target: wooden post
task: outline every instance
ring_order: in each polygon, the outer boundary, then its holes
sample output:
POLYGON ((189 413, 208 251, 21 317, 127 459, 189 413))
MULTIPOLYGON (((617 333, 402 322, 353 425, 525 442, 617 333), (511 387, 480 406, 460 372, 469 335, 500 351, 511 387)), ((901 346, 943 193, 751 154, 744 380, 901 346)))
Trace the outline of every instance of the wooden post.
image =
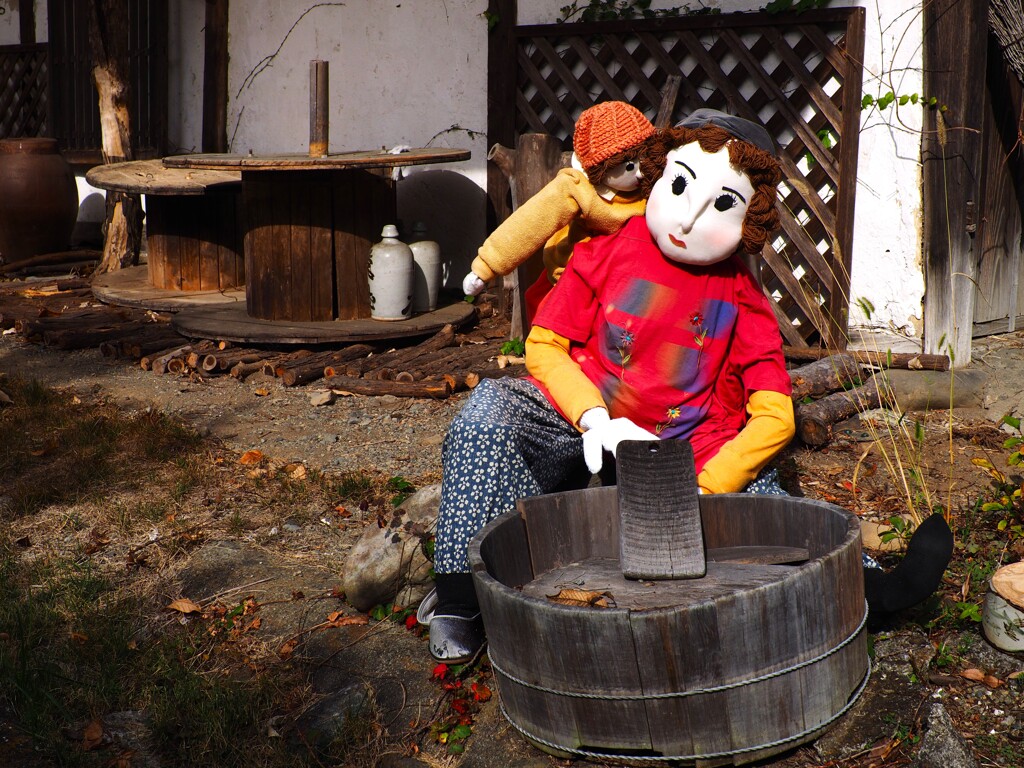
POLYGON ((329 140, 329 127, 328 104, 329 95, 328 84, 328 61, 314 60, 310 62, 310 124, 309 157, 323 157, 328 154, 329 140))
POLYGON ((922 150, 923 172, 923 250, 925 266, 924 347, 930 353, 949 352, 954 367, 970 363, 978 258, 975 248, 982 242, 976 238, 983 208, 981 180, 983 176, 981 139, 984 122, 985 79, 987 52, 987 2, 967 2, 963 0, 934 0, 923 5, 924 37, 924 92, 946 109, 927 109, 922 150))
POLYGON ((22 0, 18 6, 19 16, 19 25, 20 43, 23 45, 30 45, 36 43, 35 23, 36 19, 35 12, 35 5, 33 0, 22 0))
MULTIPOLYGON (((513 209, 517 208, 550 181, 566 161, 563 155, 560 140, 548 134, 528 133, 519 137, 516 149, 510 149, 502 145, 494 145, 487 156, 507 179, 512 190, 513 209)), ((522 313, 525 292, 545 269, 539 251, 525 263, 518 267, 513 291, 512 326, 510 333, 512 337, 525 338, 529 331, 522 313)))
MULTIPOLYGON (((125 76, 129 18, 127 0, 92 0, 89 13, 90 35, 93 63, 93 77, 98 93, 104 163, 123 162, 133 158, 129 112, 129 85, 125 76)), ((100 274, 138 263, 142 230, 141 196, 114 192, 107 195, 106 235, 102 259, 95 273, 100 274)))
POLYGON ((203 118, 202 133, 202 152, 207 153, 222 153, 227 151, 227 136, 226 132, 228 85, 228 28, 229 0, 206 0, 206 18, 204 38, 203 118))

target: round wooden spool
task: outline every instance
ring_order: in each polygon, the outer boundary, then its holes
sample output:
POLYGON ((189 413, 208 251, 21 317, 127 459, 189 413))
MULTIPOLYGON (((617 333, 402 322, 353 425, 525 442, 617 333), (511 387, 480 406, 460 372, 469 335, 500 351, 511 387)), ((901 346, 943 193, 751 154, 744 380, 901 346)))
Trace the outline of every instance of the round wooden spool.
POLYGON ((763 759, 812 740, 851 707, 869 678, 859 526, 855 517, 834 505, 793 497, 728 494, 699 496, 699 509, 705 545, 706 573, 703 577, 654 581, 626 580, 620 566, 620 519, 616 487, 605 487, 528 498, 484 528, 470 543, 469 558, 489 640, 489 652, 506 717, 531 743, 555 754, 660 764, 674 761, 705 766, 739 764, 763 759), (567 588, 606 595, 607 608, 559 604, 548 598, 567 588))

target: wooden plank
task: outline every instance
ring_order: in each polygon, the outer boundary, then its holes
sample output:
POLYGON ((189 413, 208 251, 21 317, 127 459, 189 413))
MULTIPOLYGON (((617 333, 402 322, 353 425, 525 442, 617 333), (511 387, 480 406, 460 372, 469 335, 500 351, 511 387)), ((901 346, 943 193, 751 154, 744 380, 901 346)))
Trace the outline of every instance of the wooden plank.
POLYGON ((202 290, 200 255, 201 251, 200 244, 202 222, 205 212, 195 205, 196 198, 178 197, 167 198, 173 202, 173 214, 177 231, 177 239, 180 264, 180 289, 184 291, 202 290))
POLYGON ((295 195, 301 194, 301 183, 295 174, 283 170, 280 176, 269 177, 264 180, 269 189, 269 201, 271 205, 270 231, 270 251, 269 259, 272 280, 265 285, 269 290, 268 300, 271 305, 271 320, 293 320, 293 270, 297 267, 293 264, 292 235, 292 200, 295 195))
POLYGON ((922 148, 923 178, 923 239, 925 270, 924 344, 926 353, 950 351, 956 365, 967 365, 971 358, 971 322, 973 318, 978 255, 975 251, 975 231, 983 204, 980 180, 983 176, 981 141, 985 119, 983 83, 987 56, 986 38, 988 30, 985 3, 965 3, 958 0, 936 0, 923 6, 924 44, 923 48, 924 92, 948 108, 945 112, 928 108, 924 113, 922 148))
POLYGON ((307 173, 307 183, 290 185, 289 243, 291 278, 291 306, 285 319, 297 321, 328 320, 332 317, 314 317, 312 309, 312 269, 311 234, 312 216, 311 203, 313 199, 322 198, 329 193, 322 179, 311 180, 307 173))
POLYGON ((85 175, 88 183, 101 189, 147 195, 203 195, 210 189, 226 187, 238 188, 242 177, 238 170, 213 170, 170 168, 160 158, 100 165, 90 169, 85 175))
POLYGON ((147 214, 145 224, 146 231, 148 280, 152 286, 163 289, 167 287, 167 272, 168 244, 166 240, 169 223, 164 202, 155 198, 147 201, 147 214))
POLYGON ((706 568, 696 477, 692 449, 685 439, 647 442, 627 441, 620 443, 617 453, 618 504, 620 519, 620 561, 625 577, 635 579, 693 579, 704 575, 706 568))
POLYGON ((229 0, 207 0, 205 10, 204 43, 202 146, 202 152, 207 153, 226 152, 228 144, 226 132, 228 92, 228 36, 229 0))
POLYGON ((184 309, 176 314, 173 322, 180 333, 191 338, 211 338, 255 344, 320 344, 408 338, 433 334, 448 323, 463 324, 473 316, 473 307, 465 302, 458 302, 440 308, 434 312, 420 314, 406 321, 384 322, 365 318, 347 321, 317 321, 305 323, 264 319, 253 317, 251 305, 248 309, 240 302, 225 304, 222 300, 218 306, 184 309))
POLYGON ((243 173, 243 204, 246 223, 244 243, 247 306, 249 315, 258 319, 273 319, 272 292, 275 288, 272 237, 272 188, 255 173, 249 179, 243 173))
MULTIPOLYGON (((224 217, 222 214, 223 208, 219 200, 211 196, 205 201, 207 205, 201 205, 197 211, 196 232, 198 240, 199 282, 200 290, 217 290, 221 288, 222 278, 220 263, 220 254, 219 235, 224 217)), ((235 287, 226 285, 223 287, 235 287)))
POLYGON ((464 161, 471 157, 471 151, 452 148, 410 148, 409 150, 394 154, 380 150, 354 151, 330 154, 324 157, 310 157, 306 154, 277 154, 259 155, 237 154, 200 154, 182 155, 164 158, 163 163, 170 168, 189 168, 193 169, 259 171, 377 169, 464 161))
POLYGON ((335 296, 336 284, 333 244, 331 196, 334 190, 323 189, 317 194, 311 194, 308 201, 309 209, 309 248, 310 252, 309 269, 309 287, 310 319, 316 321, 326 321, 337 317, 335 296))
POLYGON ((850 292, 857 164, 859 149, 860 123, 859 111, 862 88, 865 33, 865 8, 852 9, 847 24, 845 47, 846 68, 843 74, 843 95, 842 110, 845 117, 841 124, 838 161, 840 174, 835 196, 836 218, 832 247, 835 258, 835 287, 829 297, 827 317, 829 322, 823 333, 826 344, 839 348, 845 348, 850 292))
POLYGON ((564 564, 595 557, 618 559, 619 521, 616 499, 616 487, 602 487, 522 499, 517 502, 517 508, 525 519, 532 565, 534 573, 540 573, 564 564))
POLYGON ((380 240, 381 229, 377 229, 371 238, 359 237, 352 232, 357 214, 357 190, 351 174, 338 174, 332 185, 331 200, 333 262, 335 317, 340 320, 351 320, 369 317, 369 306, 360 308, 359 278, 360 252, 365 249, 367 269, 370 246, 380 240))

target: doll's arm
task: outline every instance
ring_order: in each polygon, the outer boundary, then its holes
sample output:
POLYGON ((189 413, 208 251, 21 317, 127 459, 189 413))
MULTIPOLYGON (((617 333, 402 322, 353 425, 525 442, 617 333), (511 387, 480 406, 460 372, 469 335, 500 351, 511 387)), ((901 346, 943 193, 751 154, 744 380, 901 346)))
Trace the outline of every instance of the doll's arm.
POLYGON ((487 282, 500 275, 507 275, 543 247, 552 236, 572 221, 581 211, 581 199, 593 194, 591 185, 583 173, 572 169, 563 169, 545 186, 521 205, 484 241, 472 263, 471 270, 481 281, 487 282))
POLYGON ((736 437, 723 445, 715 456, 708 460, 698 476, 698 484, 704 493, 729 493, 742 491, 772 459, 785 447, 795 434, 795 422, 792 398, 784 393, 766 390, 752 392, 747 404, 748 421, 736 437))
POLYGON ((583 413, 593 408, 607 408, 598 389, 586 376, 569 354, 569 340, 548 329, 534 325, 525 343, 526 366, 530 374, 543 385, 561 411, 574 425, 578 425, 583 413))

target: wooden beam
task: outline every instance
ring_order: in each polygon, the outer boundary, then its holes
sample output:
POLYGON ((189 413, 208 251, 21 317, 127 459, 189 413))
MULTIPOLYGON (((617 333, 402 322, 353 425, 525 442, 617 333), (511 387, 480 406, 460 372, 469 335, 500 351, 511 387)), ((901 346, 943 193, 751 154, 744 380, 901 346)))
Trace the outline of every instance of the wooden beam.
MULTIPOLYGON (((490 148, 498 144, 510 147, 515 147, 516 46, 515 33, 517 21, 517 0, 489 0, 486 15, 488 26, 487 144, 490 148)), ((486 224, 487 232, 491 232, 506 218, 511 214, 510 187, 505 176, 497 166, 489 163, 487 167, 487 197, 486 224)), ((509 309, 505 292, 499 291, 499 310, 504 314, 509 309)))
POLYGON ((203 153, 222 153, 228 150, 226 129, 228 90, 228 28, 229 0, 207 0, 204 39, 205 52, 204 59, 202 149, 203 153))
POLYGON ((34 0, 22 0, 18 5, 20 34, 20 44, 25 45, 34 44, 36 40, 35 26, 36 20, 34 0))
POLYGON ((924 41, 924 92, 945 109, 926 109, 922 147, 923 175, 923 251, 925 267, 924 350, 930 353, 948 353, 955 367, 969 364, 971 356, 971 336, 975 302, 978 253, 981 241, 976 238, 983 208, 981 180, 983 176, 982 131, 984 124, 985 79, 987 55, 987 3, 974 0, 934 0, 923 5, 924 41))

